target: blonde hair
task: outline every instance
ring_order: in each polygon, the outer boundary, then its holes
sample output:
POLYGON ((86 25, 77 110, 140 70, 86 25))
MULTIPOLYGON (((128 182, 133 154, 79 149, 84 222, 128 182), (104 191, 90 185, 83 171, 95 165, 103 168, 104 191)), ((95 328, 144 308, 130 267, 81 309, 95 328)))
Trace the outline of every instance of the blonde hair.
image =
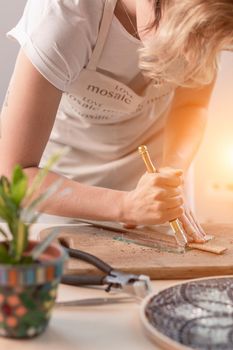
POLYGON ((161 80, 175 85, 192 87, 207 84, 214 79, 218 66, 218 58, 220 51, 227 49, 233 50, 233 0, 161 0, 161 5, 162 17, 158 27, 154 35, 145 43, 144 48, 140 50, 140 67, 147 76, 155 80, 161 80))

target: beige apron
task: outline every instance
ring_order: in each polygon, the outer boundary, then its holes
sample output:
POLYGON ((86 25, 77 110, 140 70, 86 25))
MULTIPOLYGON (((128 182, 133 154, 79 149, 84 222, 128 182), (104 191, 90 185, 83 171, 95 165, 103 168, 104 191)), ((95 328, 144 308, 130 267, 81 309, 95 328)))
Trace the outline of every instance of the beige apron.
POLYGON ((163 130, 166 119, 166 115, 173 96, 173 89, 167 84, 145 82, 143 77, 140 73, 128 86, 110 77, 98 70, 98 63, 108 36, 117 0, 106 0, 98 38, 90 60, 86 68, 82 70, 76 81, 70 87, 68 92, 63 95, 52 133, 44 154, 42 164, 54 150, 65 145, 70 146, 71 151, 54 170, 65 176, 87 184, 122 190, 128 190, 134 188, 141 175, 145 172, 145 167, 137 152, 137 147, 141 144, 147 144, 153 159, 158 167, 161 160, 163 137, 163 130))

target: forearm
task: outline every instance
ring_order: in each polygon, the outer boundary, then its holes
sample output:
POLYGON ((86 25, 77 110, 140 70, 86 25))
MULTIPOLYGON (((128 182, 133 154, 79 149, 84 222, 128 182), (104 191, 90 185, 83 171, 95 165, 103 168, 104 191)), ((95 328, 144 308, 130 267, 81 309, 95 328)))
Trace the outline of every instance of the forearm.
POLYGON ((195 106, 188 106, 186 107, 182 107, 172 110, 167 120, 167 124, 165 130, 164 140, 163 161, 162 166, 169 166, 182 169, 185 171, 187 170, 195 155, 197 151, 202 140, 203 136, 206 126, 208 113, 207 108, 195 106))
MULTIPOLYGON (((63 180, 62 184, 59 188, 58 192, 50 197, 46 202, 44 202, 40 210, 46 213, 56 215, 77 218, 83 218, 96 220, 115 221, 123 221, 124 219, 122 211, 123 203, 123 199, 125 192, 81 184, 73 180, 68 179, 52 172, 50 172, 43 183, 38 194, 45 191, 45 189, 61 177, 63 180), (68 194, 60 195, 65 189, 69 189, 68 194)), ((32 180, 38 171, 38 168, 34 167, 24 169, 31 183, 32 180)))

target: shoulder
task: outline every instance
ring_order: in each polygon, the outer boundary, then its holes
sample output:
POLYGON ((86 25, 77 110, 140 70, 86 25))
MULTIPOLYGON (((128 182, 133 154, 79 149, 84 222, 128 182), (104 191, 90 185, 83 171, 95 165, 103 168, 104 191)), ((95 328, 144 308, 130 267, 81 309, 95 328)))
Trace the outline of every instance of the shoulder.
MULTIPOLYGON (((58 6, 61 7, 68 8, 75 11, 79 9, 83 9, 82 10, 91 12, 96 9, 100 9, 104 7, 103 6, 106 0, 47 0, 49 4, 53 4, 58 6)), ((32 0, 37 2, 39 0, 32 0)))
MULTIPOLYGON (((50 10, 58 11, 60 13, 64 15, 68 15, 85 14, 85 15, 94 17, 97 13, 101 13, 103 11, 103 7, 105 2, 105 0, 43 0, 46 1, 50 10)), ((38 2, 38 0, 32 0, 30 1, 38 2)))
POLYGON ((28 0, 25 9, 24 14, 24 18, 26 17, 30 25, 32 25, 39 22, 42 18, 46 18, 48 20, 65 20, 65 23, 67 26, 75 24, 71 21, 76 19, 76 22, 80 21, 91 20, 95 22, 101 19, 105 0, 39 0, 28 0))
POLYGON ((81 70, 88 62, 97 39, 103 12, 105 0, 28 0, 23 15, 18 23, 8 34, 8 36, 18 40, 29 58, 36 68, 53 84, 60 89, 64 90, 72 80, 76 78, 81 70))

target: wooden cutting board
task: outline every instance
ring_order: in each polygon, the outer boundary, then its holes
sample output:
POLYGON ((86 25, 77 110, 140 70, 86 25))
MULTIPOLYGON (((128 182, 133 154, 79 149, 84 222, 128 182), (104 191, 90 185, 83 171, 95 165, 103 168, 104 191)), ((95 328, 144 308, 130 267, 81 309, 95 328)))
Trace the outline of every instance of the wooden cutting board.
MULTIPOLYGON (((218 255, 193 249, 181 254, 155 251, 155 249, 130 243, 126 243, 115 239, 116 234, 109 231, 88 226, 83 226, 73 225, 60 227, 61 236, 65 238, 71 248, 76 248, 87 252, 97 256, 115 268, 127 272, 149 275, 153 279, 183 279, 222 275, 233 275, 233 225, 228 225, 221 224, 217 225, 203 225, 206 233, 216 236, 216 242, 229 247, 225 253, 218 255)), ((98 273, 97 269, 79 260, 70 259, 66 268, 66 273, 70 273, 85 274, 89 273, 94 274, 98 273)), ((51 228, 41 231, 40 236, 41 238, 47 235, 51 230, 51 228)))

